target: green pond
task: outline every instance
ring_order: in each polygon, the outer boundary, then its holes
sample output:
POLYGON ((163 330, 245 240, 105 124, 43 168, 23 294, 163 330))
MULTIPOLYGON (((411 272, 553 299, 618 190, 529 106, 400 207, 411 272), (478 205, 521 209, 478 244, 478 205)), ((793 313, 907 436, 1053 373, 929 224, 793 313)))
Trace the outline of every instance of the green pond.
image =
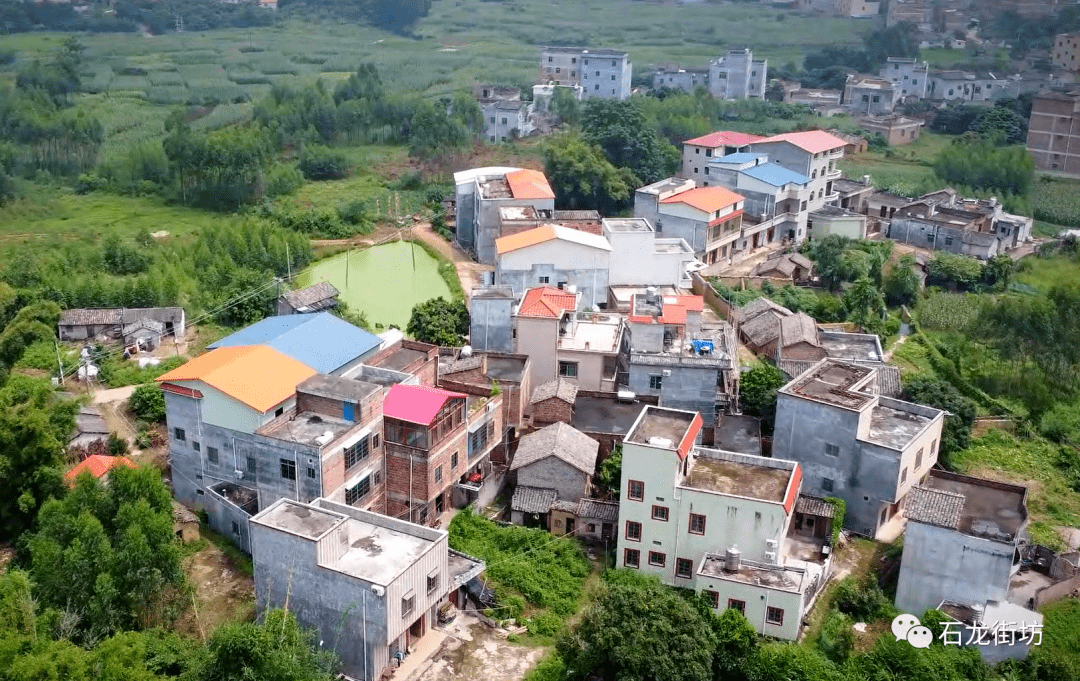
POLYGON ((363 311, 374 328, 379 324, 387 328, 393 323, 403 329, 407 326, 413 305, 441 296, 449 300, 451 296, 449 288, 438 272, 439 262, 419 246, 408 241, 397 241, 360 250, 343 253, 318 261, 299 274, 296 281, 297 288, 327 281, 337 288, 350 309, 363 311))

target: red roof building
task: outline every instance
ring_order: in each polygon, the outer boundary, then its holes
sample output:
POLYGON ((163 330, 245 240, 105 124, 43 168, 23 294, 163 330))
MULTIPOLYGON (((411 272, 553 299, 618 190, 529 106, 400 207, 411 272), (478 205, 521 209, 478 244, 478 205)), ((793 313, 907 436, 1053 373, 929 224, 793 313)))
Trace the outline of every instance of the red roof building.
POLYGON ((454 398, 466 398, 465 394, 452 392, 420 385, 410 385, 396 384, 390 389, 383 402, 383 416, 422 425, 431 425, 448 400, 454 398))
POLYGON ((82 473, 88 472, 96 479, 100 479, 104 476, 113 468, 120 465, 135 469, 135 465, 128 457, 118 457, 103 455, 93 455, 88 457, 67 472, 64 477, 69 484, 73 484, 82 473))
POLYGON ((577 294, 551 287, 540 287, 527 290, 518 311, 517 316, 555 318, 559 318, 567 311, 574 311, 577 306, 577 294))
POLYGON ((755 142, 766 139, 760 136, 745 133, 730 131, 719 131, 685 141, 683 145, 688 145, 712 148, 714 149, 722 146, 741 147, 747 146, 755 142))
POLYGON ((843 139, 838 138, 822 130, 807 131, 787 133, 757 140, 756 142, 765 144, 777 142, 787 142, 811 154, 816 154, 845 147, 846 143, 843 139))

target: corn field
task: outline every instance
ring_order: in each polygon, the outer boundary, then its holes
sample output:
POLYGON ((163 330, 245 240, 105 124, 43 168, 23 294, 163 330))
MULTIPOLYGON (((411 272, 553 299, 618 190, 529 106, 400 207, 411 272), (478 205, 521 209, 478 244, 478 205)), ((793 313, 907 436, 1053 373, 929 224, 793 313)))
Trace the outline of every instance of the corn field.
POLYGON ((924 299, 920 305, 918 312, 918 319, 925 328, 945 332, 965 332, 973 326, 979 315, 982 303, 978 296, 966 294, 936 293, 924 299))

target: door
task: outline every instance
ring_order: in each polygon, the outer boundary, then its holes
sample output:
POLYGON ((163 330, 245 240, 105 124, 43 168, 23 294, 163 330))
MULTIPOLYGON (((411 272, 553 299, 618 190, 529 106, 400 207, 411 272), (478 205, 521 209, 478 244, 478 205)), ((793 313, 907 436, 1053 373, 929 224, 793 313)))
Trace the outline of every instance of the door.
POLYGON ((567 517, 566 522, 566 534, 570 535, 574 533, 576 528, 576 520, 571 517, 567 517))
POLYGON ((613 524, 604 522, 602 526, 602 534, 601 536, 602 540, 606 542, 611 540, 613 535, 613 524))
POLYGON ((354 404, 347 402, 343 402, 343 418, 347 421, 352 422, 355 420, 354 415, 354 404))

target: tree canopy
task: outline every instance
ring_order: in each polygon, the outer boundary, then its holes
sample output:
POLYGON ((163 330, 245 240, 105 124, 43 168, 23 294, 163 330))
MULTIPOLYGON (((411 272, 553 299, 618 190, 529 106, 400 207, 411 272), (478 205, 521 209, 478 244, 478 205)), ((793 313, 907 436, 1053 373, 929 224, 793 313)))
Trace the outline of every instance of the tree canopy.
POLYGON ((406 331, 417 340, 441 346, 462 346, 470 328, 470 319, 468 310, 463 301, 447 301, 441 296, 416 305, 413 309, 406 331))
POLYGON ((557 203, 561 208, 576 209, 594 209, 606 214, 625 209, 631 202, 634 190, 640 183, 629 168, 617 168, 609 162, 599 147, 583 140, 579 134, 565 133, 547 140, 544 147, 545 173, 556 196, 557 203))
POLYGON ((649 184, 669 176, 677 170, 680 156, 676 148, 653 131, 640 105, 634 99, 622 100, 601 99, 593 98, 586 102, 582 117, 583 138, 587 143, 598 145, 612 165, 621 168, 628 168, 642 184, 649 184))

